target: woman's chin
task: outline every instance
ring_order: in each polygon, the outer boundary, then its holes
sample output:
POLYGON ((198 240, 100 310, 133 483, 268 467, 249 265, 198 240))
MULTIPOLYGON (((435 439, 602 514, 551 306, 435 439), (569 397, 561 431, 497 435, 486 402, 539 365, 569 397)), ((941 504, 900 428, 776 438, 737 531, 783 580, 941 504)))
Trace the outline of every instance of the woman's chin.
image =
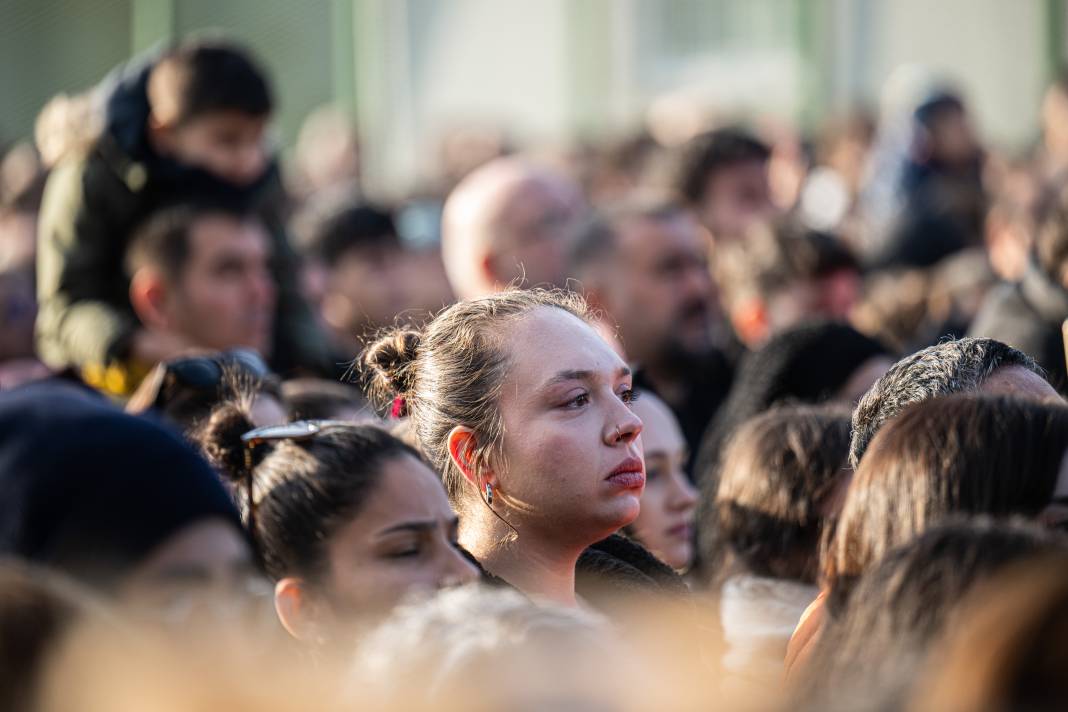
POLYGON ((613 504, 612 518, 613 520, 613 531, 623 528, 633 523, 638 517, 640 513, 640 497, 635 493, 634 495, 625 495, 619 496, 613 504))

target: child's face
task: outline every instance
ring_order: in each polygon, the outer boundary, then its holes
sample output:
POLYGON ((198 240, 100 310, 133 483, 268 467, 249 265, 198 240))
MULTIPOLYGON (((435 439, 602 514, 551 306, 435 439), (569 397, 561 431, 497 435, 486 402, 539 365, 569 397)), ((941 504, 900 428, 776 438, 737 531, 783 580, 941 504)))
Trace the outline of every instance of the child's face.
POLYGON ((207 170, 219 177, 237 185, 246 185, 258 179, 267 167, 269 157, 266 136, 267 117, 251 115, 236 111, 219 111, 197 116, 180 126, 164 129, 159 133, 160 147, 166 153, 180 162, 207 170))

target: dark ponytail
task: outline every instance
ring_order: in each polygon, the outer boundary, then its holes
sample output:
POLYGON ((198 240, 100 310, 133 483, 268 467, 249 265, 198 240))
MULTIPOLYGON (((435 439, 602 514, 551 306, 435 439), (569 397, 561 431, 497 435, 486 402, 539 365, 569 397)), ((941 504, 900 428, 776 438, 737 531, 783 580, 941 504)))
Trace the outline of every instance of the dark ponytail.
POLYGON ((337 424, 306 440, 278 440, 247 449, 240 436, 253 429, 247 410, 236 404, 227 402, 216 409, 198 433, 198 440, 205 453, 231 485, 251 535, 258 548, 266 572, 275 580, 294 574, 314 584, 321 583, 327 573, 327 548, 337 530, 358 516, 378 481, 385 463, 404 454, 418 458, 416 451, 375 425, 337 424))

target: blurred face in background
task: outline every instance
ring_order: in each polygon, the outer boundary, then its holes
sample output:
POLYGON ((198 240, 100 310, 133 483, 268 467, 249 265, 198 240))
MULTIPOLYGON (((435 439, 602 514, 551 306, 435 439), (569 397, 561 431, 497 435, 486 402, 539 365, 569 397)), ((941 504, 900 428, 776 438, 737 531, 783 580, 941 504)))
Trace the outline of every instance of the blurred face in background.
POLYGON ((634 405, 634 410, 643 422, 642 438, 647 477, 647 484, 641 500, 641 512, 630 528, 633 536, 664 562, 676 569, 685 569, 693 562, 693 530, 697 500, 697 492, 686 476, 684 469, 687 462, 686 444, 676 419, 666 405, 650 392, 642 392, 634 405))
POLYGON ((511 191, 490 228, 492 240, 488 261, 495 280, 502 286, 522 276, 526 286, 546 285, 565 286, 570 229, 578 213, 581 198, 569 183, 546 175, 525 180, 511 191))
POLYGON ((260 223, 250 220, 242 221, 223 214, 209 214, 197 220, 190 231, 187 262, 177 281, 167 292, 163 308, 169 329, 181 334, 198 347, 221 351, 236 347, 247 347, 267 356, 271 346, 276 290, 270 267, 271 254, 268 236, 260 223))
POLYGON ((325 284, 321 305, 323 318, 332 331, 347 339, 357 338, 369 330, 391 324, 397 315, 412 306, 405 260, 407 256, 398 241, 394 238, 370 241, 366 244, 351 248, 342 254, 334 265, 326 269, 325 284))
POLYGON ((426 465, 410 455, 402 455, 385 463, 375 492, 351 521, 340 528, 328 546, 329 573, 325 591, 335 611, 360 614, 390 608, 407 594, 471 582, 477 578, 477 570, 459 551, 457 541, 458 520, 447 499, 440 481, 426 465))
POLYGON ((770 219, 775 213, 769 178, 769 165, 767 161, 749 160, 725 166, 715 171, 708 179, 703 200, 699 209, 701 221, 712 233, 716 240, 741 239, 753 224, 770 219))
POLYGON ((187 622, 190 614, 202 604, 230 606, 246 602, 250 593, 268 590, 255 564, 247 541, 234 524, 218 518, 209 518, 188 525, 160 544, 125 580, 120 589, 122 599, 145 611, 175 623, 187 622))
POLYGON ((617 229, 618 254, 603 291, 604 306, 619 326, 619 332, 626 353, 640 364, 683 358, 699 358, 713 349, 713 330, 717 316, 712 280, 708 268, 708 240, 694 219, 684 212, 680 211, 656 219, 638 218, 621 225, 617 229))
POLYGON ((979 141, 969 116, 962 107, 952 106, 941 109, 926 123, 928 152, 931 159, 941 164, 949 166, 968 166, 979 156, 980 150, 979 141))
POLYGON ((218 177, 237 185, 246 185, 261 177, 268 166, 269 154, 266 137, 267 117, 250 115, 237 111, 218 111, 196 116, 176 126, 168 125, 152 127, 152 138, 157 149, 182 163, 209 171, 218 177))

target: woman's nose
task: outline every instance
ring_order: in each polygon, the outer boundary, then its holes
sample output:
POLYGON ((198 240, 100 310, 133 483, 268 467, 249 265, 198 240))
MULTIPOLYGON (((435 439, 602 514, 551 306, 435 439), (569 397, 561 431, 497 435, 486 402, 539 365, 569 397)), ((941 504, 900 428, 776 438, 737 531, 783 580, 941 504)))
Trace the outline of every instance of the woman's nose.
POLYGON ((694 486, 690 483, 684 472, 677 468, 672 475, 673 486, 672 491, 672 495, 669 501, 673 509, 680 510, 684 510, 694 508, 698 500, 698 493, 694 486))
POLYGON ((628 444, 635 440, 641 432, 643 426, 642 422, 638 416, 628 409, 622 415, 608 430, 606 434, 606 442, 610 445, 614 445, 621 442, 628 444))
POLYGON ((476 567, 454 548, 450 546, 450 550, 447 555, 448 559, 444 564, 438 584, 440 588, 444 588, 461 585, 472 582, 478 579, 479 573, 476 567))

